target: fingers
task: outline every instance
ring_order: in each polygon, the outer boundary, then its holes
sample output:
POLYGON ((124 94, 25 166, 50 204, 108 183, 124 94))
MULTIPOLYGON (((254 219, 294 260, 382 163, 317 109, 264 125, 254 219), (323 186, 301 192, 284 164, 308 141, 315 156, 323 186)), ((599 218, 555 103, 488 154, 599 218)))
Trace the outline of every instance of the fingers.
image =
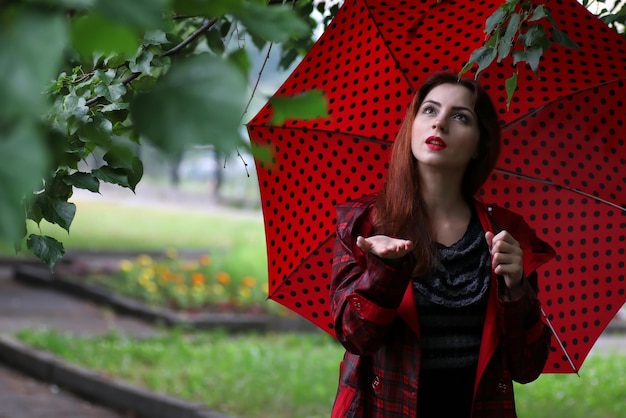
POLYGON ((521 279, 523 272, 522 255, 522 251, 518 241, 513 238, 507 231, 502 231, 496 235, 490 232, 485 232, 485 237, 490 249, 492 257, 492 265, 495 273, 511 280, 513 284, 521 279))
POLYGON ((358 247, 362 250, 366 252, 369 252, 372 246, 371 244, 368 240, 361 236, 358 236, 357 239, 356 243, 358 247))
POLYGON ((399 239, 381 235, 377 235, 366 238, 359 236, 356 242, 357 246, 364 251, 369 252, 382 258, 390 258, 390 259, 402 257, 413 250, 413 243, 409 240, 399 239))

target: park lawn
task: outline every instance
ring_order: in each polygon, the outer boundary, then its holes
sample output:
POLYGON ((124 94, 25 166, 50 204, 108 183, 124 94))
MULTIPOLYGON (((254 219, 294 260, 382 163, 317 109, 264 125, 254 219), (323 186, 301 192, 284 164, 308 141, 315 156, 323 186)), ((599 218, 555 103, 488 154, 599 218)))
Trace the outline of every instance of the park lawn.
MULTIPOLYGON (((103 371, 110 375, 153 390, 200 403, 230 416, 244 418, 319 418, 328 416, 337 387, 338 366, 344 349, 325 334, 246 334, 229 336, 221 332, 197 332, 189 335, 178 331, 165 331, 162 336, 134 341, 118 334, 98 337, 74 337, 44 330, 24 330, 18 336, 22 341, 37 348, 44 349, 81 366, 103 371)), ((606 354, 594 354, 587 359, 578 377, 572 374, 545 374, 535 382, 525 385, 515 384, 517 408, 520 418, 620 418, 626 416, 624 389, 626 385, 626 354, 617 352, 606 354)))
MULTIPOLYGON (((75 200, 77 211, 69 233, 58 226, 44 221, 38 226, 30 220, 27 225, 29 233, 40 233, 51 236, 62 242, 67 252, 76 251, 123 251, 142 252, 165 251, 173 249, 181 251, 190 250, 211 254, 224 270, 234 276, 250 276, 267 281, 267 257, 263 219, 260 211, 220 208, 222 209, 192 207, 186 208, 163 205, 130 204, 126 201, 96 200, 75 200)), ((0 245, 0 254, 7 255, 16 254, 10 245, 0 245)), ((20 256, 28 257, 24 243, 20 256)))
MULTIPOLYGON (((41 231, 61 241, 67 249, 82 250, 160 250, 168 248, 187 249, 229 249, 246 244, 254 248, 265 245, 263 220, 260 212, 246 211, 225 208, 220 210, 195 208, 185 208, 161 205, 135 205, 107 200, 87 200, 76 201, 77 211, 69 233, 57 226, 42 221, 41 231)), ((38 232, 35 223, 29 223, 29 232, 34 233, 38 232)))

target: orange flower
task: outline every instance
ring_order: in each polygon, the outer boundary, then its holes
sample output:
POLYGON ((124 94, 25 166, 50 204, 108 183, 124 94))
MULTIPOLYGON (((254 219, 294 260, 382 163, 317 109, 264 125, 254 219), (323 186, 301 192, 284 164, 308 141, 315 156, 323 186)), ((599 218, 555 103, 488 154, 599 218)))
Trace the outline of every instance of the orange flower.
POLYGON ((173 277, 173 273, 169 270, 163 270, 161 274, 161 280, 164 282, 169 282, 173 277))
POLYGON ((175 283, 179 285, 183 285, 184 283, 184 277, 182 274, 178 273, 176 274, 175 274, 173 278, 174 278, 175 283))
POLYGON ((193 285, 197 286, 201 285, 205 283, 205 275, 200 272, 196 272, 192 274, 191 279, 193 285))
POLYGON ((242 279, 242 285, 246 288, 251 288, 255 286, 256 282, 254 278, 250 276, 247 276, 242 279))
POLYGON ((230 277, 228 273, 224 272, 221 272, 217 273, 217 280, 220 284, 225 285, 229 284, 230 282, 230 277))

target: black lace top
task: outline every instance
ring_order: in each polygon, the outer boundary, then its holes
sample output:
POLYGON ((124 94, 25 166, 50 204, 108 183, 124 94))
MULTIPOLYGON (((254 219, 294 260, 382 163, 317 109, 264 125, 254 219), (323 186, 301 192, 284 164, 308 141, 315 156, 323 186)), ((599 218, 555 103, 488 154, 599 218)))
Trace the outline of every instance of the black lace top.
POLYGON ((477 362, 490 280, 490 254, 479 219, 474 212, 463 237, 456 243, 448 247, 438 243, 439 261, 437 271, 428 277, 414 278, 413 283, 420 324, 422 356, 422 369, 432 369, 474 367, 477 362))

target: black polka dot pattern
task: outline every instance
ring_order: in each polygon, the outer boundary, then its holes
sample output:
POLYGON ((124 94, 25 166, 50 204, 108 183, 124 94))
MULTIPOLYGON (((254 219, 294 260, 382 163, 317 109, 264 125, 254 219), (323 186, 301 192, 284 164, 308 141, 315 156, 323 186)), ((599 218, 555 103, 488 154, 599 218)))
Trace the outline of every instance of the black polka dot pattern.
MULTIPOLYGON (((557 260, 548 264, 542 271, 540 296, 543 306, 559 337, 575 364, 580 365, 596 340, 611 319, 626 301, 626 256, 626 131, 622 126, 626 121, 626 114, 622 111, 626 97, 626 78, 600 86, 578 92, 551 103, 516 122, 507 125, 503 131, 503 149, 496 172, 483 188, 483 197, 486 201, 497 202, 522 214, 541 236, 553 244, 558 254, 557 260)), ((555 349, 548 366, 556 371, 571 372, 571 367, 563 361, 561 349, 555 349)))
MULTIPOLYGON (((497 0, 435 1, 392 0, 384 1, 346 0, 331 24, 275 95, 289 96, 311 89, 322 89, 327 96, 329 115, 326 119, 287 121, 280 126, 269 126, 273 111, 269 102, 247 125, 253 147, 268 147, 272 154, 271 162, 256 161, 262 201, 268 247, 270 297, 296 311, 333 335, 328 292, 335 220, 334 204, 377 191, 386 173, 389 150, 413 93, 427 75, 437 70, 460 71, 472 51, 484 43, 484 21, 503 3, 497 0)), ((482 192, 485 199, 520 211, 545 239, 555 243, 560 257, 540 272, 540 293, 547 315, 578 366, 612 316, 624 303, 624 258, 626 222, 624 150, 623 81, 626 76, 626 42, 575 1, 553 0, 548 3, 556 22, 581 48, 550 47, 540 62, 539 75, 519 64, 518 90, 507 111, 504 81, 513 73, 511 58, 482 71, 480 80, 495 101, 504 130, 504 152, 497 171, 482 192), (560 187, 533 181, 529 178, 547 179, 560 187), (522 174, 524 179, 503 172, 522 174), (598 198, 614 204, 598 203, 598 198)), ((545 371, 570 371, 560 349, 554 349, 545 371)))

